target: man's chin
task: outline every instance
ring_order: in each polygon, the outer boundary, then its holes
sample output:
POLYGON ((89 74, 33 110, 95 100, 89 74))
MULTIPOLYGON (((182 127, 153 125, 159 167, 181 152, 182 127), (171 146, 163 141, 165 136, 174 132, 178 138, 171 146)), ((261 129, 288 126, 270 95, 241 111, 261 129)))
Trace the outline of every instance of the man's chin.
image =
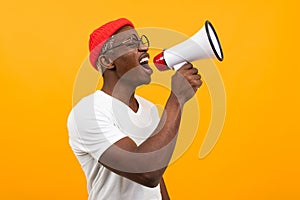
POLYGON ((151 77, 147 77, 149 78, 143 80, 138 83, 137 87, 140 86, 145 85, 149 85, 151 82, 151 77))
POLYGON ((150 84, 151 82, 151 76, 147 77, 149 78, 143 83, 146 85, 150 84))

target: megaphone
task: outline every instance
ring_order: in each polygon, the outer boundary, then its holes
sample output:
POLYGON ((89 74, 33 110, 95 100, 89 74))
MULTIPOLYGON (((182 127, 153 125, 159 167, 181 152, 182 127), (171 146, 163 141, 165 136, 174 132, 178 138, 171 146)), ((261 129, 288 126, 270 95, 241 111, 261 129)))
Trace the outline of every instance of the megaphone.
POLYGON ((212 24, 207 20, 202 28, 190 38, 168 49, 164 50, 160 53, 154 57, 153 61, 155 65, 158 70, 162 71, 170 69, 177 70, 183 66, 186 62, 190 62, 201 59, 216 58, 220 61, 224 60, 223 53, 220 42, 217 35, 215 30, 212 24))

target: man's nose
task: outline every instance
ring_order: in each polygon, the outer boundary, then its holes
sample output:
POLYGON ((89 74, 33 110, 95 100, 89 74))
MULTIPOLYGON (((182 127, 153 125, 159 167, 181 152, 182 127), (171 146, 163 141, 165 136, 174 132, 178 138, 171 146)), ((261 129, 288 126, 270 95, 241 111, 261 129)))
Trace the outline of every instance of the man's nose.
POLYGON ((148 46, 142 43, 141 42, 138 49, 139 51, 143 51, 147 52, 149 48, 148 46))

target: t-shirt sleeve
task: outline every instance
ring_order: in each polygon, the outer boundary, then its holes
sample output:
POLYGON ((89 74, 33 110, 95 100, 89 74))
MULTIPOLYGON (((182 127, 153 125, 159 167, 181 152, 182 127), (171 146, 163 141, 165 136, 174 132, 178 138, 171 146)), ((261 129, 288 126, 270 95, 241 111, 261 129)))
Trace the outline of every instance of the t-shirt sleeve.
POLYGON ((112 115, 103 105, 96 105, 92 102, 81 102, 81 104, 73 109, 69 117, 68 123, 68 127, 70 136, 70 144, 74 150, 78 153, 87 153, 91 155, 94 159, 99 160, 100 156, 112 145, 119 140, 127 136, 118 128, 114 122, 112 115))

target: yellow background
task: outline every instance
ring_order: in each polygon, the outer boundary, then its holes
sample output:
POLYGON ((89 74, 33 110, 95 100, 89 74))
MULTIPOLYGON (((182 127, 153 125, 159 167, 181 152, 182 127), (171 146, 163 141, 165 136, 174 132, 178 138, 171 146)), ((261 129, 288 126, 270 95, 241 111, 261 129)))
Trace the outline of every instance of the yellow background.
POLYGON ((1 3, 0 12, 1 25, 0 40, 1 133, 0 148, 0 199, 7 200, 19 199, 28 200, 67 199, 78 200, 87 199, 85 179, 80 167, 68 144, 66 124, 67 116, 72 106, 72 96, 74 80, 81 64, 88 54, 88 36, 93 29, 110 20, 120 17, 126 17, 132 20, 137 27, 158 27, 167 28, 191 35, 198 30, 206 19, 212 21, 218 32, 225 55, 225 60, 217 64, 225 85, 227 97, 227 111, 224 129, 216 146, 206 159, 198 160, 198 154, 209 120, 209 99, 205 85, 197 96, 202 110, 202 115, 197 137, 187 152, 166 170, 165 179, 173 200, 196 199, 300 199, 300 170, 299 85, 299 37, 298 6, 296 1, 194 1, 190 0, 180 1, 140 1, 55 1, 19 1, 12 0, 1 3))

